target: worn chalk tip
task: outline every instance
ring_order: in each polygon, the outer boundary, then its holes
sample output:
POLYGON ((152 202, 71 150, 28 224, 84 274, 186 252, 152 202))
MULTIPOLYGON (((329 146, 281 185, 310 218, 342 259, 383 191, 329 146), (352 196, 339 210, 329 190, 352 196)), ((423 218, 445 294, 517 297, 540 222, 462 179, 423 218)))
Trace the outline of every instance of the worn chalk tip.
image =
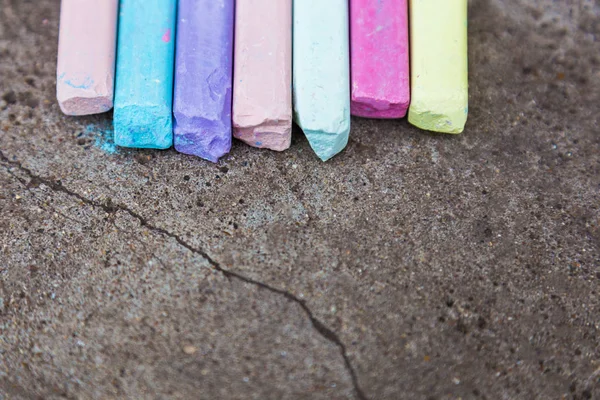
POLYGON ((175 118, 173 123, 174 129, 174 146, 177 151, 181 153, 196 156, 215 163, 223 156, 229 153, 232 143, 231 128, 223 125, 220 121, 210 121, 200 118, 188 118, 175 112, 175 118))
POLYGON ((372 97, 357 97, 353 96, 351 100, 351 114, 358 117, 384 119, 394 119, 403 118, 407 113, 409 104, 409 100, 394 101, 379 99, 372 97))
POLYGON ((468 112, 467 106, 461 107, 448 108, 439 111, 435 111, 425 106, 423 106, 413 101, 408 112, 408 119, 409 123, 421 129, 436 132, 454 134, 459 134, 463 132, 467 120, 468 112))
POLYGON ((291 144, 291 119, 283 120, 266 120, 259 124, 251 126, 245 126, 238 123, 234 122, 234 128, 233 133, 234 137, 253 147, 262 148, 278 151, 283 151, 288 149, 291 144))
POLYGON ((173 145, 172 116, 171 109, 166 107, 130 105, 128 106, 115 107, 114 114, 114 127, 115 135, 114 140, 116 145, 121 147, 138 148, 167 149, 173 145))
POLYGON ((79 116, 97 114, 106 112, 113 108, 113 77, 109 74, 105 76, 105 79, 95 81, 87 75, 73 73, 69 74, 63 72, 57 76, 56 93, 59 106, 62 112, 67 115, 74 116, 79 116))
POLYGON ((314 130, 304 129, 303 131, 313 150, 322 161, 327 161, 342 151, 347 145, 349 137, 350 128, 348 125, 348 128, 340 132, 336 132, 334 133, 321 130, 314 130))
POLYGON ((113 108, 113 94, 99 95, 92 97, 73 96, 73 97, 66 96, 59 93, 57 97, 58 103, 61 110, 65 115, 74 116, 80 116, 96 114, 107 112, 113 108))

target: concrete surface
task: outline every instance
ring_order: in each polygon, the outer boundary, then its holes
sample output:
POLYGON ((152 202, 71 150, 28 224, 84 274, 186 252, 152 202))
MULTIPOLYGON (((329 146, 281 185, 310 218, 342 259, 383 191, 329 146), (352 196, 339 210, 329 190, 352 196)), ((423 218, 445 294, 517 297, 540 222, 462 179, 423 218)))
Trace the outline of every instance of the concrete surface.
POLYGON ((324 165, 314 156, 305 139, 296 133, 292 149, 284 153, 255 150, 236 142, 231 155, 216 165, 171 151, 112 151, 101 135, 110 128, 110 115, 76 119, 61 115, 55 100, 55 60, 59 7, 59 0, 0 0, 0 398, 24 398, 387 399, 600 399, 600 138, 599 129, 600 79, 600 4, 593 0, 472 0, 470 7, 471 108, 467 129, 460 137, 422 133, 402 121, 355 120, 350 144, 344 153, 324 165))

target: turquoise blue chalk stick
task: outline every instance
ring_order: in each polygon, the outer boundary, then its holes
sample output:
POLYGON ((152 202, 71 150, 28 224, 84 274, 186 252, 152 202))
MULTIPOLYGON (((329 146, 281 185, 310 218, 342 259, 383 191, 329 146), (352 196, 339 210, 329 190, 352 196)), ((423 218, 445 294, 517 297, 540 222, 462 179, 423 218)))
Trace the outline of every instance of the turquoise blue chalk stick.
POLYGON ((315 153, 324 161, 329 159, 344 149, 348 141, 350 129, 349 39, 348 16, 348 0, 293 0, 293 82, 294 116, 296 122, 302 129, 315 153))
POLYGON ((116 75, 116 87, 114 109, 115 144, 123 147, 164 149, 171 147, 173 142, 172 119, 172 105, 176 8, 177 0, 121 0, 120 4, 116 75))

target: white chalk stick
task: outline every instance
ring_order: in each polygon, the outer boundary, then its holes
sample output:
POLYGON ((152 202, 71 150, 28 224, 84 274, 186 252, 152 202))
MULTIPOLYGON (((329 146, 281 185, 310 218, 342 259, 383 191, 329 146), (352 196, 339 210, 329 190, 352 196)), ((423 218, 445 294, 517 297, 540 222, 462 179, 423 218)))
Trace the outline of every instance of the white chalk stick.
POLYGON ((302 129, 315 153, 324 161, 329 159, 344 149, 348 141, 350 129, 349 35, 348 8, 348 0, 295 0, 294 4, 293 29, 293 92, 295 120, 302 129))

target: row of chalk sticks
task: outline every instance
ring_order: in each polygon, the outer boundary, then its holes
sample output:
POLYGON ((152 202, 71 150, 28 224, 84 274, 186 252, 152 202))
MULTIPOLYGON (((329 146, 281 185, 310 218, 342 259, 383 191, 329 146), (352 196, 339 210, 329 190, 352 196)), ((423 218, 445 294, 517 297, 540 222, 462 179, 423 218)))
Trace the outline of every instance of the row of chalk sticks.
POLYGON ((119 0, 62 0, 57 73, 57 97, 62 111, 69 115, 85 115, 106 112, 113 108, 114 144, 125 147, 166 149, 174 145, 176 150, 215 162, 231 150, 232 136, 256 147, 282 151, 290 146, 293 120, 300 126, 318 157, 325 161, 342 151, 348 142, 351 115, 370 118, 403 118, 408 111, 408 121, 421 129, 458 134, 464 129, 468 112, 467 41, 467 0, 119 0))

